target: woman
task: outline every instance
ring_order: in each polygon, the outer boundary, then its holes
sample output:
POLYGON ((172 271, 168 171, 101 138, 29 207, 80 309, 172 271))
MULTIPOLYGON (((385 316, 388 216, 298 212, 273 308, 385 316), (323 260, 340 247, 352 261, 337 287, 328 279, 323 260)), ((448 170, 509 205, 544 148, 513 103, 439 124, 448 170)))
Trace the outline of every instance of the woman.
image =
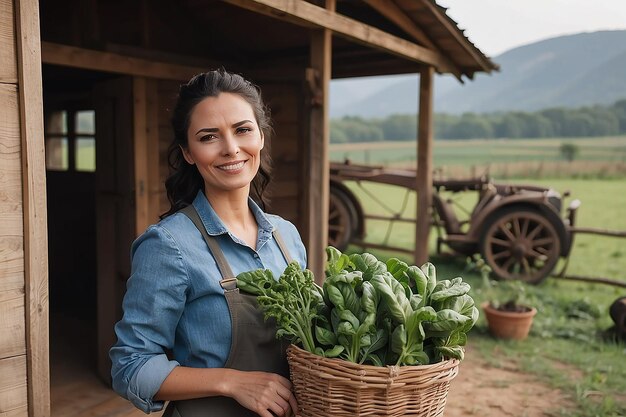
POLYGON ((111 350, 113 386, 116 391, 146 413, 161 410, 165 401, 171 401, 165 415, 188 417, 205 416, 280 416, 295 413, 297 405, 291 390, 284 348, 275 336, 275 328, 271 322, 265 322, 254 297, 239 293, 233 277, 242 272, 261 268, 270 269, 277 278, 293 257, 303 268, 306 264, 306 253, 298 232, 292 224, 277 216, 267 214, 250 198, 251 193, 264 206, 264 191, 269 178, 267 149, 271 128, 258 88, 240 76, 221 70, 198 75, 181 87, 172 118, 174 141, 170 148, 170 163, 174 171, 165 183, 171 207, 158 224, 151 226, 132 245, 132 270, 123 304, 124 316, 115 328, 119 340, 111 350))

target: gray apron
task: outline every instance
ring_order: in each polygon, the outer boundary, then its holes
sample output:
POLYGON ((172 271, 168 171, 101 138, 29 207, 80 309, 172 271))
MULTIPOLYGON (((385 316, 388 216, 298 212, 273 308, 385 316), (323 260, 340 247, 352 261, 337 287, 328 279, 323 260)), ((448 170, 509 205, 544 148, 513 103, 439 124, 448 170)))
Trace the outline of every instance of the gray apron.
MULTIPOLYGON (((289 379, 289 370, 285 353, 288 343, 276 338, 276 325, 273 319, 266 321, 256 302, 256 296, 242 293, 236 286, 236 279, 216 239, 207 233, 193 205, 189 205, 180 211, 191 219, 203 236, 217 264, 222 276, 220 284, 224 290, 232 325, 232 337, 229 355, 224 367, 244 371, 261 371, 279 374, 289 379)), ((197 399, 174 401, 169 403, 162 417, 254 417, 258 415, 242 406, 231 397, 206 397, 197 399)), ((293 261, 276 229, 273 235, 287 263, 293 261)))

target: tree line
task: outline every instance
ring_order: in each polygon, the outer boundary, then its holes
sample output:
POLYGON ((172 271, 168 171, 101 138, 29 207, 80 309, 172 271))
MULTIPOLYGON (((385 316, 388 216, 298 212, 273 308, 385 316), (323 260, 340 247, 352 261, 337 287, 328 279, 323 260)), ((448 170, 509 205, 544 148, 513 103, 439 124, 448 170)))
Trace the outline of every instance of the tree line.
MULTIPOLYGON (((434 116, 434 137, 438 139, 528 138, 573 137, 590 137, 626 134, 626 98, 608 106, 592 106, 573 109, 567 108, 552 108, 534 112, 526 112, 516 111, 478 114, 474 113, 466 113, 459 115, 441 113, 434 116)), ((330 131, 331 143, 415 140, 417 133, 417 116, 413 114, 396 114, 383 119, 376 118, 366 119, 356 116, 346 116, 340 119, 333 119, 330 123, 330 131)))

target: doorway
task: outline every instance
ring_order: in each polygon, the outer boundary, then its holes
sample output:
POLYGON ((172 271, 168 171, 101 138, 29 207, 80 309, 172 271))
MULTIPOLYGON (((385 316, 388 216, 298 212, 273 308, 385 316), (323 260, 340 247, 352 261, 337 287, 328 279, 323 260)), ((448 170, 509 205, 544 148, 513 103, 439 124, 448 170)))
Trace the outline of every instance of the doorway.
MULTIPOLYGON (((127 174, 133 171, 127 160, 119 160, 116 150, 124 141, 129 144, 121 147, 132 148, 132 137, 111 140, 111 132, 132 131, 132 117, 116 123, 111 111, 102 105, 105 87, 124 78, 113 74, 49 65, 44 65, 42 71, 44 99, 44 136, 46 152, 46 177, 48 218, 49 274, 51 417, 77 417, 93 415, 95 408, 104 415, 133 415, 134 406, 112 392, 109 381, 101 371, 103 348, 99 344, 102 310, 112 311, 111 316, 119 315, 119 307, 113 304, 104 307, 99 300, 105 278, 104 288, 121 288, 125 282, 115 272, 103 277, 102 264, 109 265, 123 276, 126 268, 117 268, 117 262, 102 255, 103 250, 109 253, 118 241, 115 228, 109 233, 103 233, 103 222, 108 220, 102 209, 109 197, 102 194, 113 194, 116 201, 126 201, 131 189, 122 194, 114 188, 103 193, 101 184, 122 165, 126 166, 122 173, 127 174), (119 125, 117 129, 101 126, 104 119, 108 124, 119 125)), ((127 204, 123 210, 117 210, 118 218, 132 217, 132 211, 127 204)), ((112 334, 112 324, 108 324, 106 330, 112 334)))

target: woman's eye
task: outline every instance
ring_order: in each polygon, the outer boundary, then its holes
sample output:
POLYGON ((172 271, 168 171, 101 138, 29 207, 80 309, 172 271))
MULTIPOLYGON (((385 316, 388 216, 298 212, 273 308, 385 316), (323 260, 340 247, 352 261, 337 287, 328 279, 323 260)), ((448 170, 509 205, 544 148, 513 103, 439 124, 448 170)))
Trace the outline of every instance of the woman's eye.
POLYGON ((252 129, 248 127, 241 127, 237 128, 237 133, 242 134, 247 133, 252 131, 252 129))
POLYGON ((202 136, 200 139, 200 141, 204 142, 211 141, 217 139, 217 136, 213 134, 207 134, 209 135, 202 136))

